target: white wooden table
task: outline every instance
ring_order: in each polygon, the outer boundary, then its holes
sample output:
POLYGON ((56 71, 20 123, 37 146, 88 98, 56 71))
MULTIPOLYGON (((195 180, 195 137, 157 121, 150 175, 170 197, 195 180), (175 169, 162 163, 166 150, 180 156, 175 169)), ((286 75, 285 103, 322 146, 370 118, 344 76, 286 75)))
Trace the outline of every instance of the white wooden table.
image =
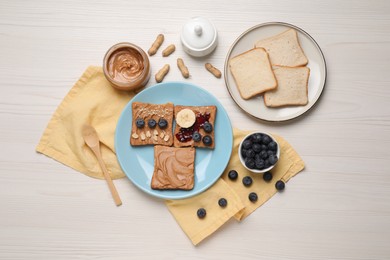
MULTIPOLYGON (((1 0, 0 5, 0 144, 0 259, 390 259, 390 107, 390 1, 237 1, 100 1, 43 1, 1 0), (241 223, 230 221, 214 234, 196 247, 192 245, 162 202, 143 193, 125 178, 115 182, 124 203, 119 209, 114 206, 105 182, 90 178, 35 152, 35 148, 53 112, 78 78, 88 65, 101 65, 103 56, 108 47, 120 41, 131 41, 147 50, 158 33, 165 33, 166 41, 177 44, 176 56, 184 56, 192 76, 188 81, 205 87, 220 100, 228 112, 234 127, 253 130, 257 129, 279 134, 289 141, 303 158, 307 166, 304 171, 288 183, 286 191, 276 196, 241 223), (233 102, 222 79, 217 79, 205 71, 203 65, 207 60, 222 70, 227 51, 235 39, 245 30, 255 25, 270 21, 283 21, 299 26, 314 37, 323 50, 328 66, 327 86, 319 103, 305 116, 292 122, 278 124, 264 123, 248 116, 233 102), (195 16, 203 16, 213 21, 219 31, 219 44, 215 52, 207 59, 190 59, 182 50, 179 39, 180 28, 188 19, 195 16)), ((183 80, 178 70, 173 68, 165 80, 183 80)), ((151 64, 154 72, 167 61, 161 58, 155 58, 151 64)), ((153 78, 148 85, 156 84, 153 78)))

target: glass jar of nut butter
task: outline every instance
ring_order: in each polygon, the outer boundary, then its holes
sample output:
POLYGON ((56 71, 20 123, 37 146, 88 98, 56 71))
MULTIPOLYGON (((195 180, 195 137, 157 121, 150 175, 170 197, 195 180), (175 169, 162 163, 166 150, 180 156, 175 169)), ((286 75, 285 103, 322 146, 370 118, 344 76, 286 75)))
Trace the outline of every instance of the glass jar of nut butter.
POLYGON ((134 90, 144 87, 147 83, 150 77, 151 71, 149 60, 147 54, 139 47, 131 43, 123 42, 114 45, 105 53, 103 64, 103 71, 106 78, 114 88, 127 91, 134 90))

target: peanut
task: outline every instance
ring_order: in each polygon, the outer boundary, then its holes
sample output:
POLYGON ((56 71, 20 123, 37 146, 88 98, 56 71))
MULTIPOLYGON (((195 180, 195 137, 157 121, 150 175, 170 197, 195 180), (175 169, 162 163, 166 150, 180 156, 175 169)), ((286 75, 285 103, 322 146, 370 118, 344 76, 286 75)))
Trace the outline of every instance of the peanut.
POLYGON ((189 77, 189 73, 188 69, 185 65, 183 61, 183 59, 179 58, 177 60, 177 65, 180 70, 182 75, 184 78, 188 78, 189 77))
POLYGON ((220 71, 211 64, 210 63, 206 63, 205 66, 205 68, 217 78, 221 78, 221 74, 222 75, 220 71))
POLYGON ((153 56, 157 51, 162 44, 164 40, 164 36, 163 34, 159 34, 154 42, 148 51, 148 54, 151 56, 153 56))
POLYGON ((166 64, 156 73, 155 78, 156 82, 158 82, 158 83, 162 82, 164 78, 167 74, 168 73, 170 68, 169 64, 166 64))
POLYGON ((172 44, 170 45, 163 50, 162 55, 164 57, 166 57, 173 53, 175 50, 175 46, 176 45, 172 44))

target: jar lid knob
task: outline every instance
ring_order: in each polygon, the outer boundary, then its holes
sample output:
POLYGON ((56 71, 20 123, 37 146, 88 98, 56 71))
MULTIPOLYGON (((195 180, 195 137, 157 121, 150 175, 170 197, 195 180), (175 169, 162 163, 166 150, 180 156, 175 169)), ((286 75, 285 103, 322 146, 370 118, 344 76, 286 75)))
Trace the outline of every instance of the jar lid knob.
POLYGON ((194 28, 194 30, 197 36, 201 36, 202 34, 202 30, 203 32, 201 25, 197 24, 199 25, 196 25, 194 28))

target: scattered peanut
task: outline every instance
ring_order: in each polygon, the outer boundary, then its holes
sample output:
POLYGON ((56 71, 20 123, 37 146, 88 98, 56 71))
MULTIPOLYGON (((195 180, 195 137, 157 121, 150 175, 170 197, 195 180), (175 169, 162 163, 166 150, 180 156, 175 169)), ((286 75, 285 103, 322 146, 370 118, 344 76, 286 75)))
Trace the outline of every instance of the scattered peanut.
POLYGON ((173 53, 175 50, 175 46, 176 45, 172 44, 170 45, 163 50, 162 55, 164 57, 166 57, 173 53))
POLYGON ((189 73, 188 69, 185 65, 183 59, 179 58, 177 60, 177 65, 180 70, 182 75, 184 78, 188 78, 189 77, 189 73))
POLYGON ((221 78, 221 74, 222 75, 220 71, 211 64, 210 63, 206 63, 205 66, 205 68, 217 78, 221 78))
POLYGON ((164 40, 164 36, 163 34, 159 34, 154 42, 148 51, 148 54, 151 56, 153 56, 157 51, 162 44, 164 40))
POLYGON ((160 83, 161 82, 162 82, 164 78, 167 74, 168 73, 170 68, 169 64, 165 64, 162 69, 159 70, 155 76, 156 82, 160 83))

